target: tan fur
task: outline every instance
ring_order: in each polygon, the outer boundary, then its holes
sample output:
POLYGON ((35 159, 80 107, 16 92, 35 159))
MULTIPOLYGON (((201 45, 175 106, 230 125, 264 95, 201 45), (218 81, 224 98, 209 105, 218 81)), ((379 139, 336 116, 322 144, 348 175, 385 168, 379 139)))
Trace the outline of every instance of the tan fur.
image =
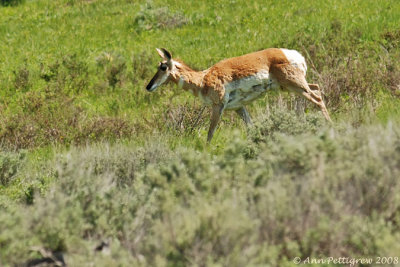
POLYGON ((183 85, 183 89, 186 91, 191 90, 195 96, 199 96, 200 92, 201 92, 202 82, 204 77, 206 73, 206 71, 196 71, 192 69, 183 62, 180 60, 174 60, 180 64, 178 65, 174 65, 177 70, 177 71, 171 74, 171 79, 174 83, 179 84, 180 77, 184 77, 185 81, 183 85))

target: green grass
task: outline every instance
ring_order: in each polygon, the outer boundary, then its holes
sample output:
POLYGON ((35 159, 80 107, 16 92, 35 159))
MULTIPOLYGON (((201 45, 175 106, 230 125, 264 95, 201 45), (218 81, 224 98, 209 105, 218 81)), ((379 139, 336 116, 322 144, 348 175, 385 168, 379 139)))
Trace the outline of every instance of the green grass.
POLYGON ((181 1, 79 0, 0 1, 0 266, 13 266, 41 256, 34 247, 63 252, 69 266, 187 266, 243 266, 248 265, 291 266, 293 257, 356 257, 399 256, 399 176, 400 60, 400 5, 396 0, 274 1, 181 1), (206 145, 209 111, 205 110, 197 121, 202 108, 201 101, 169 84, 151 94, 146 92, 145 86, 155 72, 158 57, 155 47, 164 47, 195 69, 205 69, 222 59, 270 47, 284 47, 300 50, 308 64, 308 82, 321 84, 328 109, 335 121, 333 126, 325 125, 317 109, 297 96, 273 91, 250 106, 255 126, 247 130, 234 113, 226 113, 210 145, 206 145), (95 252, 93 248, 105 239, 110 241, 110 254, 95 252))

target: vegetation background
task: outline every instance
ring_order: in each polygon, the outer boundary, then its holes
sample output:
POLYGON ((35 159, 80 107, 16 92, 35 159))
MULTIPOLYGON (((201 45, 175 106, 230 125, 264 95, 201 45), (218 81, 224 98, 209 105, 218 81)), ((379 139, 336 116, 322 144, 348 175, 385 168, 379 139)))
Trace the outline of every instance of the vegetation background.
POLYGON ((292 258, 359 257, 400 257, 400 249, 400 2, 393 0, 276 1, 212 0, 203 1, 65 0, 0 0, 0 266, 15 266, 42 257, 43 250, 62 253, 68 266, 293 266, 292 258), (285 47, 299 50, 306 58, 309 69, 307 79, 323 88, 326 103, 335 123, 327 126, 318 111, 299 97, 272 91, 249 107, 256 125, 247 130, 234 113, 226 113, 210 147, 205 144, 209 113, 203 110, 200 101, 170 85, 149 94, 143 88, 154 73, 159 59, 155 47, 165 47, 193 68, 204 69, 222 59, 270 47, 285 47), (101 252, 94 249, 102 242, 109 244, 101 252))

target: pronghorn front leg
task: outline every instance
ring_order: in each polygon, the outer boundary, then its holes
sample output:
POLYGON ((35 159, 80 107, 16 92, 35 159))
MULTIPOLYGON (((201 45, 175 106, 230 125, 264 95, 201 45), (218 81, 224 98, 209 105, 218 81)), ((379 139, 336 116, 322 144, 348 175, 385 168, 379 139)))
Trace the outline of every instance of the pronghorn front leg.
POLYGON ((252 124, 251 118, 246 108, 244 107, 242 107, 238 109, 237 108, 236 112, 242 119, 245 123, 248 126, 252 124))
POLYGON ((210 129, 209 127, 207 142, 210 143, 216 128, 220 120, 222 113, 224 109, 224 105, 222 104, 216 105, 218 104, 214 104, 212 107, 210 125, 210 129))

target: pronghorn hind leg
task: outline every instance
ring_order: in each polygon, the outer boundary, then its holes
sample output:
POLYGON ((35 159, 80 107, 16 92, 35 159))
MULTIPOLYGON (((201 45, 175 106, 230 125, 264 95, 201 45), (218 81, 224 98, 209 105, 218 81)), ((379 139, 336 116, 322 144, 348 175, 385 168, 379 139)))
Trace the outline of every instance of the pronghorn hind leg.
POLYGON ((319 88, 318 84, 308 84, 306 80, 303 72, 299 69, 289 64, 280 64, 271 68, 270 72, 271 71, 278 80, 281 85, 282 86, 301 95, 310 101, 316 104, 321 110, 325 118, 330 122, 332 121, 327 110, 322 98, 319 88))
POLYGON ((330 118, 329 113, 322 98, 322 92, 318 84, 308 84, 309 87, 314 93, 319 95, 320 97, 320 101, 317 103, 316 103, 320 108, 325 117, 328 121, 332 122, 332 120, 330 118))
POLYGON ((309 86, 311 90, 318 91, 320 91, 320 88, 318 84, 310 84, 309 82, 308 86, 309 86))
POLYGON ((214 134, 216 128, 220 120, 224 107, 225 106, 221 104, 219 105, 213 105, 212 108, 211 114, 210 127, 208 133, 207 141, 209 144, 214 134))
POLYGON ((321 97, 322 93, 318 84, 308 84, 309 88, 314 92, 320 95, 321 97))
POLYGON ((235 111, 245 123, 248 126, 252 124, 251 118, 249 113, 245 107, 242 107, 236 110, 235 111))
POLYGON ((305 91, 303 91, 302 94, 302 96, 314 103, 321 109, 321 111, 326 119, 327 120, 330 122, 332 122, 331 117, 330 119, 329 113, 322 99, 318 100, 315 99, 312 95, 305 91))
MULTIPOLYGON (((288 63, 283 64, 278 64, 271 67, 270 71, 278 80, 281 86, 296 92, 300 94, 305 91, 311 95, 315 99, 318 101, 322 100, 320 92, 317 93, 310 88, 309 85, 305 79, 304 72, 298 68, 288 63)), ((311 87, 315 88, 319 88, 319 86, 315 84, 311 84, 311 87)))
POLYGON ((309 88, 315 93, 318 94, 322 99, 322 92, 318 84, 308 84, 309 88))

